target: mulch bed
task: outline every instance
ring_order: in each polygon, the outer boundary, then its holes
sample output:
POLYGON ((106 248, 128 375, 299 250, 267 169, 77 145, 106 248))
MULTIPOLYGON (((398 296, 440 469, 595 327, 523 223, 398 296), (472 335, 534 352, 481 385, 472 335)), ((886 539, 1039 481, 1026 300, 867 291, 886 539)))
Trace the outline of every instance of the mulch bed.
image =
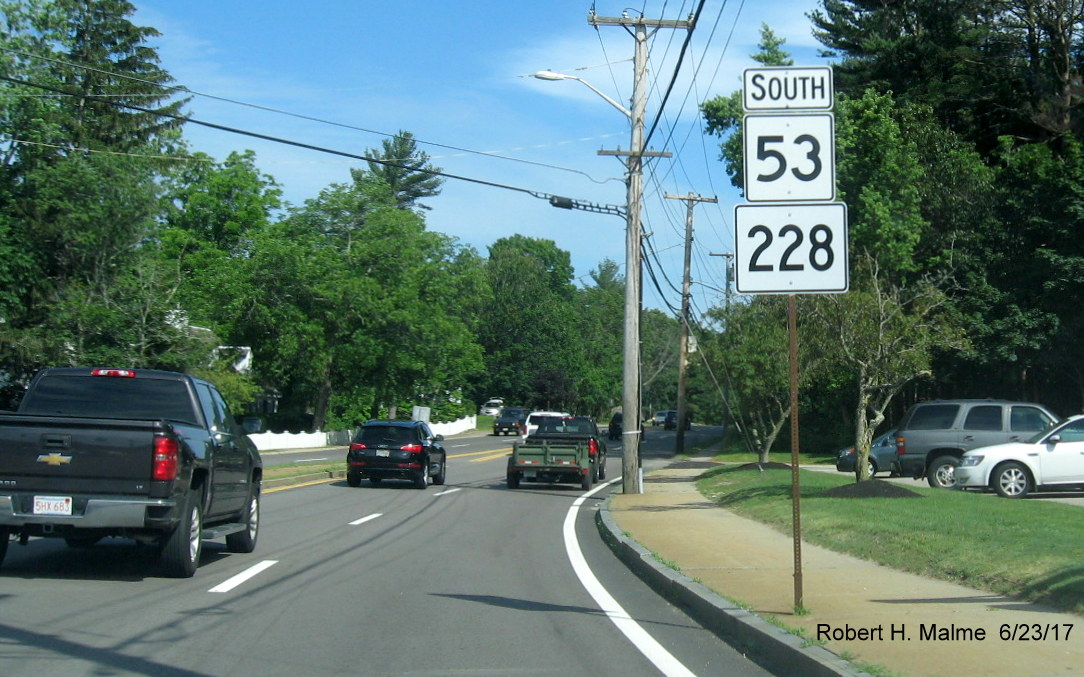
POLYGON ((747 463, 736 467, 735 470, 762 470, 775 469, 788 470, 792 468, 789 464, 778 462, 754 463, 747 463))
POLYGON ((855 482, 847 484, 822 492, 819 496, 835 498, 921 498, 922 495, 906 487, 886 481, 873 479, 863 482, 855 482))

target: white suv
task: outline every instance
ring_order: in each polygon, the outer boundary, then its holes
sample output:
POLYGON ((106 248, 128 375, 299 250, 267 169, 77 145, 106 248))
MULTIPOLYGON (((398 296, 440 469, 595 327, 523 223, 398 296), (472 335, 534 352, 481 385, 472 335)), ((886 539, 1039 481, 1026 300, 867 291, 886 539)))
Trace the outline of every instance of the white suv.
POLYGON ((527 416, 524 428, 523 440, 528 437, 538 428, 537 417, 553 416, 566 417, 570 416, 568 412, 545 411, 533 411, 527 416))

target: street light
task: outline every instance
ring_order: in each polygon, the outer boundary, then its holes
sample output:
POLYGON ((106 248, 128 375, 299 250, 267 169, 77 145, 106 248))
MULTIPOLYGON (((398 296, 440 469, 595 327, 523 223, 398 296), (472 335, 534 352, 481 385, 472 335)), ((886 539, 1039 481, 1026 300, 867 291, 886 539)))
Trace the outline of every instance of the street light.
POLYGON ((620 111, 632 121, 634 114, 621 104, 585 80, 576 76, 559 73, 547 70, 531 73, 531 77, 547 81, 570 80, 578 81, 586 86, 601 97, 611 105, 620 111))
MULTIPOLYGON (((624 346, 623 353, 622 439, 623 443, 623 492, 627 494, 643 493, 640 460, 640 324, 641 253, 641 212, 644 122, 646 106, 646 35, 643 26, 637 25, 637 52, 634 59, 634 85, 631 111, 586 81, 578 77, 546 70, 533 73, 532 77, 544 80, 576 80, 586 86, 624 114, 630 120, 632 129, 630 149, 627 154, 626 265, 624 346)), ((621 155, 621 151, 600 151, 600 154, 621 155)))

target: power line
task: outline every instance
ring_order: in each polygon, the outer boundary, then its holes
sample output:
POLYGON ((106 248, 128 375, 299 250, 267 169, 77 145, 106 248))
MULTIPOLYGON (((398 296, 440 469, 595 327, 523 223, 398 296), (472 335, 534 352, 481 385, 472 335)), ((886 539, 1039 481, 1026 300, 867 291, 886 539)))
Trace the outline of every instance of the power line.
MULTIPOLYGON (((588 209, 594 211, 596 207, 604 211, 608 206, 600 206, 584 201, 575 201, 565 197, 533 190, 460 175, 456 175, 441 171, 422 167, 409 167, 386 160, 314 145, 241 129, 184 116, 151 109, 128 103, 120 103, 98 98, 94 95, 84 95, 84 99, 96 101, 109 105, 126 108, 228 132, 315 151, 436 176, 464 181, 486 186, 519 192, 550 201, 551 205, 563 207, 567 204, 589 205, 588 209)), ((75 94, 59 88, 0 75, 0 80, 69 95, 75 94)))
MULTIPOLYGON (((0 46, 0 50, 23 57, 40 60, 71 68, 76 68, 145 84, 176 92, 205 98, 327 125, 388 137, 397 137, 399 133, 393 134, 289 111, 192 90, 182 85, 167 85, 126 74, 118 73, 95 67, 45 56, 32 54, 11 48, 0 46)), ((475 155, 514 162, 577 174, 599 184, 615 180, 611 178, 597 179, 581 170, 500 155, 495 153, 473 150, 445 144, 415 139, 419 143, 429 146, 475 155)), ((93 95, 99 97, 124 95, 93 95)), ((152 96, 149 94, 140 94, 137 96, 152 96)), ((64 95, 75 96, 69 93, 64 95)))

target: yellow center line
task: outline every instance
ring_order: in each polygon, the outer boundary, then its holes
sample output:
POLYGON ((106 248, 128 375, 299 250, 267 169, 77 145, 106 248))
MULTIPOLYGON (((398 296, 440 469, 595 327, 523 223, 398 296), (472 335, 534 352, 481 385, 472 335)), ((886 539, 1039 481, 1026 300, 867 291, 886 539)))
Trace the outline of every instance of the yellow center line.
POLYGON ((507 448, 483 451, 457 454, 448 454, 448 458, 460 458, 472 456, 476 456, 491 455, 495 457, 501 455, 506 455, 512 452, 512 447, 507 448))
POLYGON ((511 455, 511 449, 507 450, 504 450, 498 453, 495 453, 492 455, 474 459, 471 459, 470 462, 483 462, 497 459, 506 457, 511 455))

